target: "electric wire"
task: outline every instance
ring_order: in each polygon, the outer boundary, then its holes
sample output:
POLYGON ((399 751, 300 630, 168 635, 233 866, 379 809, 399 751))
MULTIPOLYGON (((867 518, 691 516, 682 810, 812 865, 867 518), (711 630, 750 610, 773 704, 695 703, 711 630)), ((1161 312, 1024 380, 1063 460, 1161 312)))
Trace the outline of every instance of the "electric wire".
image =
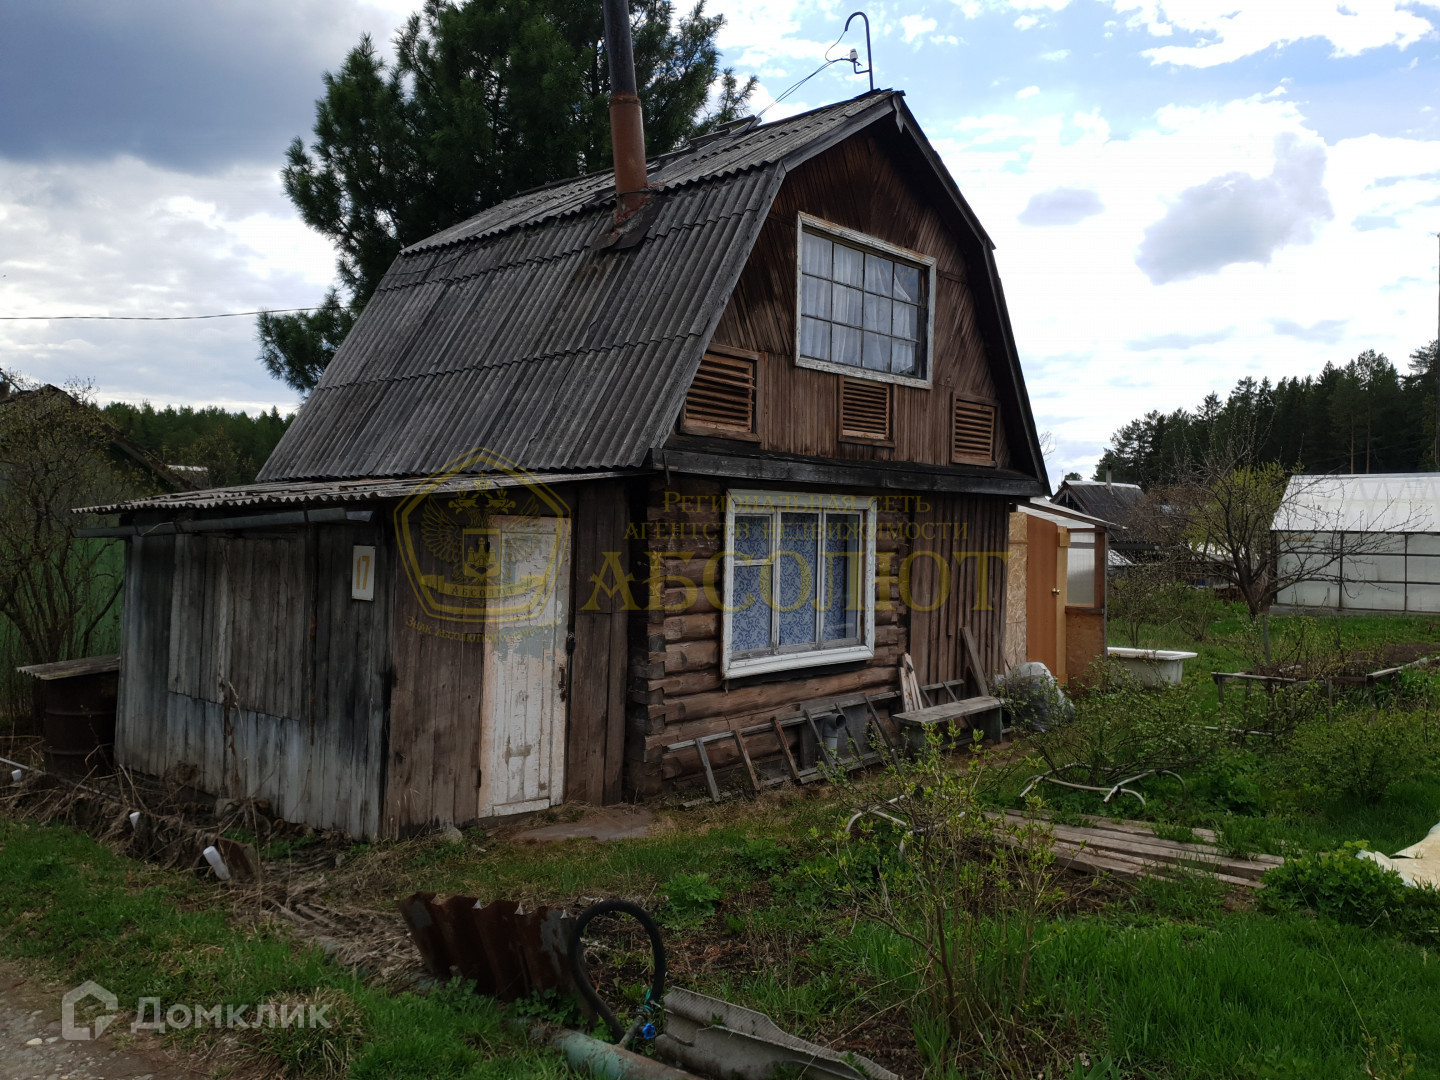
POLYGON ((260 309, 247 311, 185 316, 120 316, 108 315, 0 316, 0 321, 64 321, 83 320, 106 321, 188 321, 240 317, 267 314, 281 314, 307 312, 319 310, 318 306, 285 309, 260 309))
POLYGON ((761 111, 758 115, 760 119, 768 112, 801 86, 833 64, 848 61, 850 57, 840 57, 827 60, 819 67, 786 90, 761 111))
POLYGON ((822 65, 794 84, 777 97, 757 115, 757 119, 763 116, 801 86, 833 64, 841 62, 855 62, 855 58, 851 56, 845 56, 834 58, 829 57, 830 51, 843 40, 844 31, 825 51, 825 60, 822 65))

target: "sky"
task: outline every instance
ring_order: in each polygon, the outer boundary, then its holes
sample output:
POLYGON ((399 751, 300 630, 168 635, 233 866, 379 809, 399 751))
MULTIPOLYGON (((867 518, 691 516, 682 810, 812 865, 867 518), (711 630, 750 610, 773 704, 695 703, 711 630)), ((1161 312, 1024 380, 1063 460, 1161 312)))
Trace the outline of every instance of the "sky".
MULTIPOLYGON (((900 89, 994 242, 1037 426, 1052 435, 1051 481, 1074 469, 1087 476, 1115 428, 1148 410, 1193 407, 1211 390, 1224 395, 1238 379, 1306 375, 1374 348, 1404 368, 1411 351, 1436 337, 1440 153, 1440 0, 910 0, 869 6, 876 86, 900 89)), ((365 32, 388 43, 415 0, 132 0, 32 0, 0 10, 0 316, 194 315, 314 305, 334 278, 334 251, 300 222, 282 193, 278 172, 288 142, 309 133, 323 80, 365 32)), ((0 321, 0 367, 48 382, 88 381, 100 400, 291 410, 298 400, 258 364, 253 317, 194 321, 0 321)), ((866 49, 859 19, 838 45, 848 9, 816 0, 710 0, 707 11, 724 14, 724 63, 761 81, 754 105, 770 119, 846 98, 869 85, 842 62, 774 101, 830 57, 866 49)))

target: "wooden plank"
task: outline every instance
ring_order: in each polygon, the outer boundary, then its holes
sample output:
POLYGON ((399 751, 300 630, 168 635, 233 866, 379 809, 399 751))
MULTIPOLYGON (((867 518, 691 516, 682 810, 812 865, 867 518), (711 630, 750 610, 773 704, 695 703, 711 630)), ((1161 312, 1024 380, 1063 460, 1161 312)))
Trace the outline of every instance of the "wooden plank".
MULTIPOLYGON (((1138 857, 1110 851, 1101 851, 1068 842, 1057 842, 1053 849, 1056 861, 1061 865, 1091 873, 1108 872, 1122 877, 1133 878, 1144 876, 1167 877, 1167 870, 1174 872, 1175 868, 1172 864, 1158 863, 1138 857)), ((1207 876, 1233 887, 1256 888, 1259 883, 1253 880, 1224 873, 1202 870, 1207 876)))
POLYGON ((802 783, 801 772, 798 768, 788 743, 788 739, 778 718, 772 718, 770 722, 773 727, 782 754, 792 776, 797 783, 802 783))
POLYGON ((974 636, 969 626, 963 626, 961 632, 962 638, 964 643, 969 673, 974 680, 981 696, 989 696, 990 692, 974 636))
POLYGON ((1052 826, 1054 833, 1058 840, 1087 845, 1094 849, 1142 858, 1150 861, 1192 865, 1197 867, 1212 868, 1231 875, 1258 880, 1264 873, 1279 863, 1264 863, 1229 859, 1217 853, 1183 845, 1171 844, 1162 841, 1146 842, 1132 836, 1103 835, 1090 830, 1052 826))
POLYGON ((720 794, 711 763, 703 739, 696 739, 693 744, 703 767, 706 782, 713 802, 720 802, 720 794))
POLYGON ((925 727, 950 720, 992 711, 1001 707, 1001 702, 997 698, 985 696, 969 698, 954 702, 945 702, 917 710, 892 713, 892 721, 908 726, 925 727))
POLYGON ((734 729, 732 733, 750 779, 754 791, 758 795, 762 788, 758 775, 752 760, 743 734, 740 729, 734 729))

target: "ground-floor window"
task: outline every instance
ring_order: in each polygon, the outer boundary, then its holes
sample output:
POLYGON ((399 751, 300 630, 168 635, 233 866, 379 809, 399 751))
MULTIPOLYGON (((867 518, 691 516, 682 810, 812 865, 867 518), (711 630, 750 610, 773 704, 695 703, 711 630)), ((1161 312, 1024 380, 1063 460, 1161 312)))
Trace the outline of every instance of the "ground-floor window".
POLYGON ((727 676, 870 658, 874 651, 875 500, 869 497, 769 491, 732 491, 727 495, 723 668, 727 676))

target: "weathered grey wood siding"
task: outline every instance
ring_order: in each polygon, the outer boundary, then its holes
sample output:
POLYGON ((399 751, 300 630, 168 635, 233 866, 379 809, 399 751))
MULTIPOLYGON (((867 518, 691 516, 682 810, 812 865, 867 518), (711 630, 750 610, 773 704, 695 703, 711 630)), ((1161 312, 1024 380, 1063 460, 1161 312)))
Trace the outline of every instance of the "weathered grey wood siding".
POLYGON ((391 558, 378 526, 358 523, 239 535, 202 534, 133 539, 128 553, 120 697, 117 724, 117 755, 122 764, 221 796, 267 799, 279 816, 368 837, 379 833, 388 691, 391 558), (352 546, 358 543, 377 547, 377 585, 374 602, 350 599, 352 546))

